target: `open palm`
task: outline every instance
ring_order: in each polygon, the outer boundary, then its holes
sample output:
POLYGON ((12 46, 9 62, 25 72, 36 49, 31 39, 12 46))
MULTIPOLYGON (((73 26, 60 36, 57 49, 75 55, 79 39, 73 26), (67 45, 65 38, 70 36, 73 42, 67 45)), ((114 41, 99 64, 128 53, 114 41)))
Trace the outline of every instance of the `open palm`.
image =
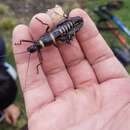
MULTIPOLYGON (((102 37, 97 30, 94 24, 87 14, 83 10, 79 9, 75 9, 70 12, 70 17, 77 16, 83 17, 84 21, 84 25, 81 30, 77 33, 76 38, 71 41, 71 45, 59 45, 59 49, 52 46, 42 49, 41 48, 42 62, 42 66, 38 67, 39 72, 37 73, 36 67, 39 63, 38 53, 31 54, 29 62, 29 54, 25 53, 19 55, 15 55, 16 62, 21 84, 25 100, 26 107, 27 111, 29 130, 118 130, 126 130, 130 129, 130 103, 129 105, 130 97, 130 78, 128 74, 123 67, 118 61, 115 57, 110 49, 102 37)), ((46 25, 44 26, 38 21, 34 18, 37 17, 45 23, 47 23, 52 27, 52 22, 48 15, 41 13, 34 16, 31 21, 29 26, 20 25, 15 28, 13 32, 13 43, 16 43, 22 39, 31 40, 35 40, 39 38, 44 33, 46 29, 46 25)), ((26 48, 32 44, 30 43, 22 43, 21 45, 17 46, 13 44, 13 47, 14 53, 26 51, 26 48)))

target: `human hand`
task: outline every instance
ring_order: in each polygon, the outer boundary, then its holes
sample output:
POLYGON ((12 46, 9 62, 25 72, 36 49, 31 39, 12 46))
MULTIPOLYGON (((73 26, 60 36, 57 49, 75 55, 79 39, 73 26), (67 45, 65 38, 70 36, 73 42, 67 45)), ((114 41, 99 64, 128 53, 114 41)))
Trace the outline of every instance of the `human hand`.
POLYGON ((19 109, 15 104, 12 104, 4 110, 4 116, 7 123, 15 125, 20 114, 20 110, 19 109))
MULTIPOLYGON (((76 39, 72 40, 70 45, 59 45, 59 49, 52 46, 48 47, 41 50, 41 54, 43 59, 41 67, 39 67, 39 72, 37 75, 36 67, 39 63, 37 53, 31 54, 30 61, 29 61, 29 54, 25 53, 19 55, 15 55, 15 58, 22 88, 25 100, 26 107, 28 119, 29 130, 118 130, 126 130, 130 129, 130 103, 130 78, 128 74, 124 68, 115 57, 110 49, 97 30, 94 24, 87 14, 83 10, 79 9, 75 9, 71 11, 70 16, 79 16, 83 17, 84 21, 84 25, 81 29, 77 34, 76 39)), ((13 43, 18 42, 23 39, 30 40, 35 40, 39 38, 45 32, 46 26, 44 26, 34 18, 37 17, 52 27, 52 22, 50 18, 45 14, 41 13, 34 16, 30 22, 29 26, 24 25, 20 25, 15 28, 13 32, 13 43)), ((13 44, 14 53, 26 51, 27 47, 31 45, 30 43, 22 43, 21 45, 17 46, 13 44)))

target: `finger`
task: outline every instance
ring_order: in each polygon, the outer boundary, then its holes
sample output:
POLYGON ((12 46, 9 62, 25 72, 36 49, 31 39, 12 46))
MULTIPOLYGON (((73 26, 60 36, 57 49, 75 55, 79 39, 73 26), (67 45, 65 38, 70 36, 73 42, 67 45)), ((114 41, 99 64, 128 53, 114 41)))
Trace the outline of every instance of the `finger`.
POLYGON ((115 57, 111 50, 106 43, 102 37, 99 33, 95 25, 87 14, 83 10, 79 9, 74 9, 76 10, 72 10, 71 15, 72 16, 81 16, 84 20, 84 24, 82 28, 78 34, 77 33, 77 38, 85 54, 85 55, 89 61, 93 68, 100 83, 102 82, 113 78, 117 78, 121 77, 128 76, 128 74, 125 70, 124 68, 118 61, 115 57))
POLYGON ((7 114, 5 114, 4 117, 7 123, 12 124, 13 124, 13 121, 11 115, 7 114))
POLYGON ((95 72, 94 74, 93 70, 85 57, 81 49, 77 40, 75 39, 71 40, 70 43, 72 45, 61 45, 59 49, 65 64, 67 67, 67 69, 76 88, 86 87, 90 86, 94 84, 97 84, 97 79, 96 81, 95 72))
MULTIPOLYGON (((63 61, 59 52, 57 48, 53 46, 48 46, 50 47, 46 47, 43 49, 41 49, 42 57, 42 66, 45 73, 47 77, 49 83, 53 91, 54 95, 58 95, 63 92, 67 89, 73 88, 73 84, 71 79, 66 69, 63 61)), ((31 21, 30 26, 31 33, 34 39, 40 39, 38 38, 44 34, 45 34, 47 26, 44 24, 43 24, 36 19, 37 18, 44 23, 47 23, 49 26, 50 29, 52 26, 52 22, 49 16, 43 13, 41 13, 34 16, 31 21)))
POLYGON ((17 43, 21 40, 32 40, 29 33, 29 29, 27 26, 23 25, 20 25, 16 27, 13 32, 13 49, 15 57, 15 59, 19 76, 19 77, 24 95, 27 111, 28 115, 30 115, 36 110, 43 105, 50 102, 54 99, 52 92, 49 86, 45 76, 41 69, 39 70, 39 74, 36 73, 36 65, 39 64, 39 61, 36 53, 30 55, 30 61, 28 61, 29 59, 28 58, 30 54, 26 53, 20 54, 19 55, 15 53, 21 52, 25 52, 26 51, 28 46, 33 45, 30 43, 24 42, 23 41, 21 45, 15 45, 16 41, 17 43), (32 102, 33 101, 35 102, 32 102))

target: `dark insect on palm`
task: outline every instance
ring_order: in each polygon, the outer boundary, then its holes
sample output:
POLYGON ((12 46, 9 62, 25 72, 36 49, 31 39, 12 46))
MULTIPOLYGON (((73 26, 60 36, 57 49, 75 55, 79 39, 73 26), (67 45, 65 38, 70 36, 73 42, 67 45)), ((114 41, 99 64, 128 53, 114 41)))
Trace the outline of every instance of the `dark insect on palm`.
POLYGON ((41 36, 37 41, 22 40, 21 39, 19 43, 15 43, 15 45, 21 45, 23 41, 24 42, 29 42, 34 44, 27 48, 27 50, 28 52, 33 53, 42 48, 48 46, 53 45, 57 47, 58 47, 57 41, 61 41, 64 44, 70 44, 70 40, 72 40, 74 35, 79 31, 83 24, 83 19, 81 17, 77 16, 76 17, 66 18, 62 21, 58 23, 56 27, 53 28, 49 33, 48 29, 49 31, 49 25, 43 22, 38 18, 36 18, 38 21, 42 23, 42 24, 47 26, 46 33, 41 36))
MULTIPOLYGON (((19 46, 23 44, 24 43, 29 43, 33 44, 29 46, 25 52, 24 51, 23 53, 28 52, 29 54, 30 52, 28 61, 27 74, 28 72, 29 65, 31 54, 37 52, 38 52, 39 64, 37 65, 36 66, 37 73, 39 73, 38 68, 42 63, 42 57, 40 51, 42 48, 53 45, 56 47, 58 47, 59 42, 57 41, 60 41, 60 44, 71 44, 71 42, 69 41, 73 40, 73 39, 75 35, 80 29, 83 25, 83 19, 79 16, 75 16, 77 17, 69 17, 71 18, 66 17, 61 21, 53 28, 49 31, 50 29, 48 24, 46 23, 45 23, 38 18, 36 16, 36 20, 37 20, 42 24, 47 26, 46 29, 45 33, 37 40, 35 41, 27 40, 23 39, 21 40, 17 43, 14 44, 17 46, 19 46)), ((15 55, 19 54, 23 54, 22 53, 22 52, 15 54, 15 55)), ((26 85, 26 80, 25 83, 26 85)))

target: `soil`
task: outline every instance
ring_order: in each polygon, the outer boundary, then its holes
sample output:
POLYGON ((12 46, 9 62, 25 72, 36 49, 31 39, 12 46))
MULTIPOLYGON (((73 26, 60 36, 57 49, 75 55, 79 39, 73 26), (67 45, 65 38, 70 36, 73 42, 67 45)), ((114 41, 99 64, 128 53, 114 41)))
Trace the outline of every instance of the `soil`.
POLYGON ((80 7, 82 4, 84 0, 3 0, 5 1, 1 0, 0 1, 0 3, 3 3, 8 5, 15 13, 16 17, 23 17, 21 16, 27 17, 31 17, 35 14, 39 12, 45 12, 48 8, 52 8, 53 7, 57 4, 61 5, 62 6, 69 6, 71 5, 71 7, 68 8, 78 7, 80 7), (72 6, 73 5, 73 7, 72 6))

